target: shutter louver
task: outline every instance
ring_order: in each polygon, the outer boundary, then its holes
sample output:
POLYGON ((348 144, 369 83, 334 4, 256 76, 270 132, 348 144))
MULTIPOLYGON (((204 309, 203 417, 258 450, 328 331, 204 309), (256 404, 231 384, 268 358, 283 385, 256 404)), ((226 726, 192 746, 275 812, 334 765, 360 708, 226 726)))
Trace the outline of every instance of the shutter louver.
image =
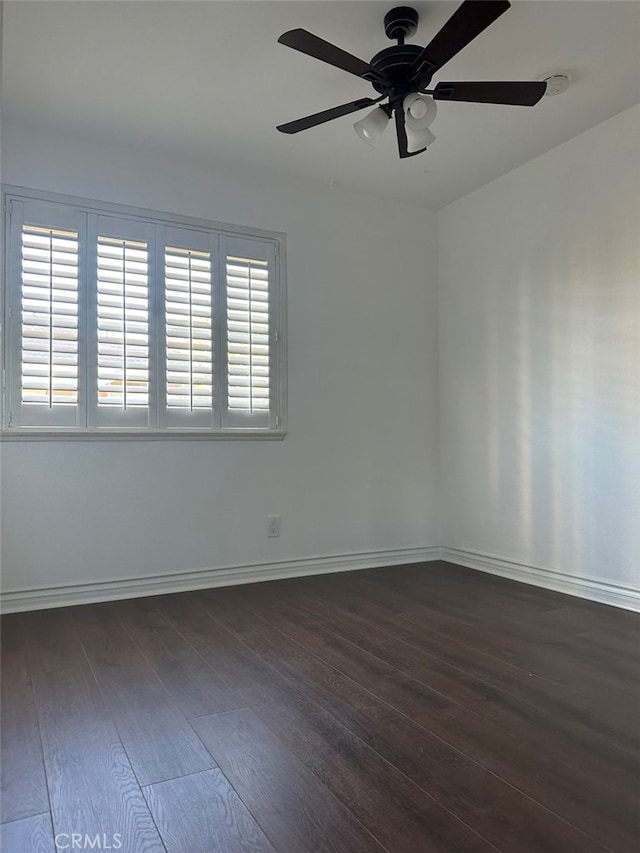
POLYGON ((135 240, 98 236, 97 243, 97 361, 98 405, 126 409, 149 406, 149 319, 148 250, 145 242, 135 240))
POLYGON ((51 408, 59 406, 77 406, 79 386, 78 363, 78 232, 22 224, 21 307, 21 401, 23 405, 37 404, 51 408))
POLYGON ((166 408, 192 411, 205 409, 211 411, 213 404, 212 296, 211 252, 171 247, 165 247, 165 312, 166 334, 166 408))
POLYGON ((229 411, 249 414, 269 412, 270 402, 269 292, 269 265, 267 261, 228 255, 226 259, 226 297, 227 391, 229 411))

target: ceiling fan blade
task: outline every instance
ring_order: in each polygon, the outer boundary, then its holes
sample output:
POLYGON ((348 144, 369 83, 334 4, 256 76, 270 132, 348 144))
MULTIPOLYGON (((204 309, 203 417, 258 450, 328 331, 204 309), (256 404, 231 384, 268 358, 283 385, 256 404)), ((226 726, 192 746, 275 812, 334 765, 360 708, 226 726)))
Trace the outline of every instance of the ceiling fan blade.
POLYGON ((400 159, 405 159, 416 155, 426 150, 426 148, 413 152, 408 152, 408 144, 405 126, 405 122, 404 111, 401 105, 395 108, 395 122, 398 145, 398 150, 400 159))
POLYGON ((382 80, 382 76, 368 63, 303 29, 298 28, 284 33, 279 37, 278 42, 284 45, 369 81, 382 80))
POLYGON ((433 93, 433 99, 498 104, 533 106, 542 98, 546 90, 547 82, 457 82, 453 83, 441 82, 436 87, 433 93))
POLYGON ((284 124, 277 126, 277 130, 284 133, 293 134, 310 128, 376 104, 379 100, 374 100, 370 98, 365 98, 352 102, 348 103, 284 124))
POLYGON ((431 76, 505 12, 512 5, 506 0, 465 0, 438 33, 416 58, 413 64, 413 78, 418 79, 422 76, 431 76))

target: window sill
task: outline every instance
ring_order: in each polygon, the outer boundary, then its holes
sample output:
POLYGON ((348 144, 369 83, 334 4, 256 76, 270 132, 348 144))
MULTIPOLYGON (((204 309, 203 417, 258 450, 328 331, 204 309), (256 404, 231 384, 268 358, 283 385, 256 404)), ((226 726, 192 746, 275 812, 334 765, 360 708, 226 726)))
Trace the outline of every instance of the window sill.
POLYGON ((0 442, 58 441, 155 441, 178 440, 182 441, 237 440, 280 441, 284 439, 286 432, 278 430, 234 429, 210 431, 180 430, 86 430, 82 431, 60 430, 43 430, 39 429, 27 430, 12 429, 0 431, 0 442))

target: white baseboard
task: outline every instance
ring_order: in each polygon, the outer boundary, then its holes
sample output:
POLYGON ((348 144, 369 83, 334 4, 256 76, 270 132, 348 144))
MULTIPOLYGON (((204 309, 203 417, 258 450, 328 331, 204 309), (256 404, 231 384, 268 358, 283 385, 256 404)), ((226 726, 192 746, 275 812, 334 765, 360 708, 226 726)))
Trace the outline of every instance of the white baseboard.
POLYGON ((442 560, 525 583, 634 611, 640 612, 640 590, 575 576, 464 548, 424 546, 420 547, 305 558, 296 560, 201 569, 192 571, 86 583, 69 583, 52 586, 3 591, 0 595, 0 612, 5 613, 26 611, 200 589, 379 567, 442 560))
POLYGON ((441 559, 474 569, 551 590, 638 612, 640 612, 640 590, 625 586, 612 584, 595 579, 576 576, 503 558, 493 555, 462 548, 443 547, 441 559))
POLYGON ((201 569, 187 572, 85 583, 70 583, 53 586, 3 591, 0 595, 0 611, 4 613, 34 610, 161 594, 319 574, 356 570, 436 560, 441 559, 441 548, 434 546, 419 547, 305 558, 297 560, 201 569))

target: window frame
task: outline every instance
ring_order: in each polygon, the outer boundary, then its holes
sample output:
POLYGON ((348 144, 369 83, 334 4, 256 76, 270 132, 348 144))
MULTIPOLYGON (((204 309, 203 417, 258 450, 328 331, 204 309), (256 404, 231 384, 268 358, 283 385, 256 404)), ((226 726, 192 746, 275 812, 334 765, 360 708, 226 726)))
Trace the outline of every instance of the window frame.
POLYGON ((2 329, 2 380, 0 440, 112 440, 229 439, 282 440, 287 431, 286 268, 286 234, 198 218, 4 184, 2 188, 4 227, 3 285, 0 289, 2 329), (90 340, 93 323, 90 309, 79 319, 79 336, 86 347, 87 356, 81 366, 78 411, 86 405, 87 426, 12 425, 10 414, 20 391, 21 311, 16 302, 21 290, 20 269, 16 267, 13 202, 44 206, 59 205, 62 212, 86 217, 84 233, 79 235, 79 244, 86 243, 80 257, 79 300, 92 306, 97 294, 90 292, 90 264, 95 260, 96 248, 91 246, 92 223, 104 217, 135 221, 154 229, 154 238, 149 245, 150 289, 149 313, 154 329, 150 339, 150 364, 157 379, 150 389, 150 400, 163 396, 161 385, 165 367, 164 347, 158 344, 164 334, 164 256, 166 237, 172 230, 188 230, 208 237, 211 244, 221 247, 238 240, 257 240, 269 251, 273 278, 269 283, 270 404, 266 426, 242 425, 244 419, 229 412, 226 403, 226 381, 227 377, 222 305, 226 298, 225 253, 219 251, 212 259, 212 309, 214 316, 212 343, 214 350, 214 394, 218 399, 211 426, 168 425, 165 410, 156 406, 158 426, 129 426, 125 423, 96 428, 91 405, 86 401, 87 385, 86 370, 90 368, 88 354, 96 344, 90 340))

